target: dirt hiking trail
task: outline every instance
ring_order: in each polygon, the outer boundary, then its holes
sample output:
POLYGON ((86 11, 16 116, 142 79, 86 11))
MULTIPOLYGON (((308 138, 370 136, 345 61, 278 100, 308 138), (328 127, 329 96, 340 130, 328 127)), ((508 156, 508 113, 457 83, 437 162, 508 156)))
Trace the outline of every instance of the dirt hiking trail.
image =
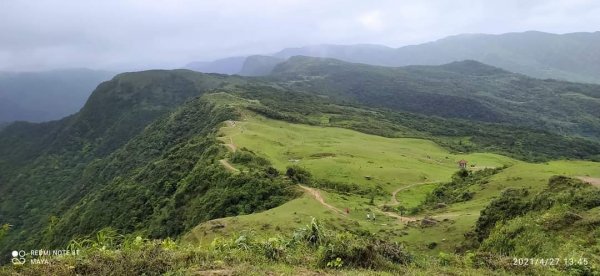
POLYGON ((343 215, 347 215, 347 214, 333 206, 325 202, 322 196, 318 190, 313 188, 298 184, 298 186, 314 197, 320 204, 331 210, 335 212, 343 215))
POLYGON ((239 172, 239 170, 233 166, 225 159, 222 159, 218 161, 222 164, 220 165, 222 165, 227 169, 234 172, 239 172))

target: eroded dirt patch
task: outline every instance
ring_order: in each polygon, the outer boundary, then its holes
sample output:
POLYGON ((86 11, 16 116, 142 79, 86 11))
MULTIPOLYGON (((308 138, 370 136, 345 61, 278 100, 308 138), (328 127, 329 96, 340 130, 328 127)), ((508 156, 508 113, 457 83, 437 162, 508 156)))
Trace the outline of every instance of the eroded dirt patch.
POLYGON ((580 176, 576 178, 578 178, 583 181, 588 183, 596 187, 599 187, 600 189, 600 178, 597 178, 585 176, 580 176))

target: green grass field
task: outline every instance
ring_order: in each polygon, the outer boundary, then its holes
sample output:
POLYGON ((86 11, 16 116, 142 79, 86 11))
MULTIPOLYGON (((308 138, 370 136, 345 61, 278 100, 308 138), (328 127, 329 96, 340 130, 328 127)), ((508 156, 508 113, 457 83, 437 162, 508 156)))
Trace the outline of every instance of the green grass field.
POLYGON ((373 206, 367 196, 349 195, 320 191, 324 201, 340 210, 350 210, 349 214, 339 214, 325 207, 310 194, 306 194, 279 207, 260 213, 216 220, 201 224, 184 237, 185 241, 204 244, 209 243, 216 237, 227 236, 247 231, 266 236, 276 236, 307 224, 313 216, 336 229, 366 230, 382 238, 404 242, 413 249, 434 254, 440 251, 450 251, 465 238, 463 234, 472 228, 482 209, 503 190, 510 187, 528 188, 534 192, 543 189, 551 176, 556 175, 600 177, 600 163, 581 161, 555 161, 537 164, 527 163, 497 154, 485 153, 472 153, 468 154, 452 153, 428 140, 404 138, 387 138, 340 128, 313 126, 282 122, 245 112, 242 120, 222 127, 219 136, 226 143, 233 142, 237 148, 246 148, 271 161, 278 170, 283 171, 287 166, 298 165, 310 171, 316 179, 324 179, 369 186, 380 185, 390 195, 376 197, 373 206), (419 227, 419 221, 411 222, 382 214, 380 206, 390 204, 392 192, 399 189, 395 199, 406 208, 415 207, 441 182, 449 181, 452 174, 458 170, 456 162, 461 159, 469 160, 469 169, 475 170, 487 167, 508 167, 494 176, 486 185, 471 187, 475 198, 465 202, 452 204, 444 208, 415 215, 416 220, 430 215, 439 222, 430 227, 419 227), (376 214, 375 221, 365 219, 367 214, 376 214), (433 249, 428 249, 427 245, 433 242, 439 244, 433 249))
POLYGON ((388 138, 365 134, 347 129, 294 124, 273 120, 258 116, 246 116, 245 120, 222 129, 223 141, 232 141, 239 148, 245 147, 270 160, 277 169, 282 170, 291 165, 298 165, 307 169, 317 178, 371 186, 380 185, 387 191, 391 192, 396 189, 416 182, 447 181, 453 172, 457 170, 457 161, 464 158, 477 167, 496 167, 518 163, 518 161, 500 155, 485 153, 463 154, 452 154, 429 140, 404 138, 388 138), (368 175, 372 180, 367 180, 368 175))

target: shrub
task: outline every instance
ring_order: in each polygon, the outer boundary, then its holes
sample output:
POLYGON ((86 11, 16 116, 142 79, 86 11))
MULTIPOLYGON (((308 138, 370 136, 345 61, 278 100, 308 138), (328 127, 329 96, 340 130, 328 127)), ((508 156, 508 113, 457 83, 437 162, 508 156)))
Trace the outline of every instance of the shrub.
POLYGON ((270 166, 265 170, 266 175, 273 178, 279 176, 279 171, 276 169, 270 166))
POLYGON ((305 241, 309 243, 312 247, 317 247, 325 243, 325 234, 322 228, 322 226, 316 218, 312 218, 311 223, 305 227, 298 229, 294 234, 294 240, 299 241, 305 241))
POLYGON ((475 231, 479 242, 483 241, 489 234, 491 230, 496 224, 499 221, 510 219, 520 215, 526 212, 529 206, 526 197, 529 194, 527 190, 523 189, 505 189, 499 198, 495 199, 483 210, 482 210, 479 218, 476 223, 475 231))
POLYGON ((239 150, 235 152, 234 152, 231 157, 231 161, 234 163, 241 164, 247 164, 249 163, 254 159, 254 155, 247 151, 239 150))
POLYGON ((374 242, 376 252, 388 260, 400 264, 410 264, 413 260, 412 254, 411 256, 403 245, 396 242, 389 242, 381 240, 378 240, 374 242))
POLYGON ((368 243, 364 239, 360 239, 355 235, 348 233, 340 233, 333 236, 330 242, 319 248, 319 265, 322 267, 327 267, 327 264, 339 258, 348 266, 354 267, 371 268, 378 266, 377 254, 373 245, 368 243))
POLYGON ((235 151, 231 156, 231 160, 233 163, 246 165, 246 166, 258 168, 269 166, 271 165, 269 161, 266 159, 262 157, 258 156, 252 152, 244 149, 242 149, 235 151))
POLYGON ((286 244, 284 240, 279 238, 270 238, 261 244, 261 248, 264 255, 266 257, 271 260, 279 260, 283 258, 285 254, 286 247, 285 246, 286 244))
POLYGON ((311 181, 312 176, 310 172, 303 168, 295 165, 293 166, 287 167, 286 174, 287 177, 295 183, 306 184, 310 183, 311 181))
POLYGON ((450 182, 441 184, 428 194, 422 205, 422 207, 430 209, 435 208, 440 204, 449 204, 467 201, 473 199, 475 193, 469 190, 473 185, 485 185, 490 177, 502 170, 502 168, 490 169, 489 168, 475 172, 470 172, 464 169, 457 171, 452 177, 452 181, 450 182))

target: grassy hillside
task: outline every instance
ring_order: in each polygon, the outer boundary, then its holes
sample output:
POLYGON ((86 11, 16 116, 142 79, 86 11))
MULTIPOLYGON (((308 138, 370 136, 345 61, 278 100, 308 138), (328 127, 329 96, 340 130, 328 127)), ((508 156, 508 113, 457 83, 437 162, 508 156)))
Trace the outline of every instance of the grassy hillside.
POLYGON ((358 104, 340 105, 338 101, 324 97, 266 85, 252 84, 229 92, 252 100, 256 103, 248 105, 248 109, 272 119, 322 126, 332 126, 356 130, 365 133, 388 137, 423 138, 434 141, 446 148, 456 152, 493 152, 511 156, 518 159, 538 162, 552 159, 569 158, 599 160, 600 144, 585 139, 555 134, 545 131, 501 123, 486 123, 470 120, 443 118, 362 106, 358 104))
POLYGON ((457 160, 466 159, 476 168, 489 167, 499 167, 516 163, 517 161, 503 156, 487 153, 453 154, 428 140, 404 138, 388 138, 366 134, 342 128, 322 127, 287 123, 258 116, 249 116, 231 126, 222 128, 221 140, 235 145, 239 148, 247 148, 271 161, 276 169, 283 170, 290 165, 298 165, 311 171, 316 178, 370 186, 382 186, 387 191, 413 183, 427 181, 447 181, 452 173, 457 170, 457 160))
MULTIPOLYGON (((231 150, 252 152, 271 161, 275 168, 282 170, 291 166, 300 166, 310 173, 311 180, 303 184, 318 188, 312 190, 300 189, 305 195, 276 208, 260 213, 215 220, 201 224, 184 237, 184 241, 207 246, 216 238, 228 237, 234 239, 240 235, 275 236, 302 227, 307 220, 314 217, 337 231, 349 231, 356 234, 369 233, 377 238, 400 242, 408 246, 412 251, 441 258, 458 250, 464 250, 464 244, 471 242, 469 235, 480 219, 480 212, 508 189, 526 189, 529 194, 544 193, 549 181, 554 175, 600 179, 600 163, 579 161, 554 161, 536 164, 519 161, 499 155, 486 153, 453 154, 427 140, 399 138, 385 138, 345 129, 295 124, 267 119, 249 112, 239 121, 232 122, 221 128, 219 139, 231 150), (467 200, 430 207, 425 206, 426 199, 453 179, 453 173, 457 171, 456 162, 460 159, 466 159, 474 166, 467 166, 475 175, 486 168, 500 168, 501 170, 486 175, 475 182, 466 184, 465 191, 471 195, 467 200), (322 181, 333 181, 339 184, 356 184, 361 187, 381 187, 384 193, 366 194, 340 191, 339 187, 323 185, 322 181), (367 214, 375 214, 376 220, 367 219, 367 214), (398 210, 405 210, 402 218, 398 210)), ((559 258, 567 258, 585 256, 592 263, 595 252, 580 248, 570 252, 561 251, 559 258)), ((244 163, 233 163, 239 170, 245 171, 244 163)), ((477 254, 484 254, 488 250, 473 248, 477 254)), ((596 188, 588 186, 591 191, 600 191, 596 188)), ((511 258, 507 258, 500 262, 509 262, 511 258)), ((484 242, 485 247, 492 241, 484 242)), ((550 256, 530 254, 530 256, 550 256)))

